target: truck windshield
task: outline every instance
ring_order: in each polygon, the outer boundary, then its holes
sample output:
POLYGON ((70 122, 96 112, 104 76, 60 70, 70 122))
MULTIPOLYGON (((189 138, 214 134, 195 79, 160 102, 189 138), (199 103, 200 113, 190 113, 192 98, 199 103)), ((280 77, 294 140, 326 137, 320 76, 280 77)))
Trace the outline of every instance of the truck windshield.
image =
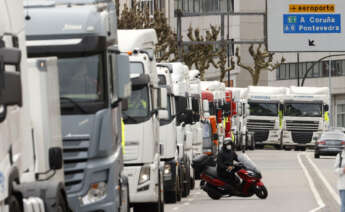
POLYGON ((105 108, 106 97, 104 61, 102 55, 94 55, 90 56, 81 57, 63 58, 58 58, 59 81, 60 95, 61 101, 61 105, 63 109, 68 105, 77 106, 81 112, 86 113, 93 113, 97 111, 101 108, 105 108))
POLYGON ((278 104, 276 103, 258 103, 250 102, 248 103, 249 105, 250 115, 255 116, 277 116, 278 114, 278 104))
POLYGON ((322 104, 310 103, 287 103, 285 104, 284 115, 287 116, 291 116, 310 117, 322 117, 322 104))
POLYGON ((149 115, 149 90, 147 86, 141 86, 139 87, 133 87, 131 96, 128 101, 128 108, 125 112, 124 110, 123 114, 125 122, 128 121, 137 122, 144 121, 141 119, 145 118, 144 119, 148 117, 149 115), (131 120, 128 119, 133 119, 131 120))

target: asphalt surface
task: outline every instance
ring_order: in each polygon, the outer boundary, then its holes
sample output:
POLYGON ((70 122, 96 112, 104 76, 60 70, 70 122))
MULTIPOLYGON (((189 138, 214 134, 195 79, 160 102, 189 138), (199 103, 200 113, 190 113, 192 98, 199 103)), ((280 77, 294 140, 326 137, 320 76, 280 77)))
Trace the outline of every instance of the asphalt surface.
POLYGON ((197 182, 196 190, 195 188, 189 197, 176 204, 166 204, 165 211, 170 212, 211 212, 226 211, 257 212, 265 211, 266 212, 314 212, 318 211, 325 212, 333 212, 340 211, 340 206, 338 192, 336 188, 337 178, 333 170, 335 157, 322 157, 319 159, 314 159, 312 150, 304 152, 296 151, 272 150, 256 150, 247 152, 248 156, 256 163, 263 175, 263 182, 268 189, 269 195, 264 201, 255 196, 248 198, 232 197, 219 200, 211 200, 204 191, 200 190, 197 182))

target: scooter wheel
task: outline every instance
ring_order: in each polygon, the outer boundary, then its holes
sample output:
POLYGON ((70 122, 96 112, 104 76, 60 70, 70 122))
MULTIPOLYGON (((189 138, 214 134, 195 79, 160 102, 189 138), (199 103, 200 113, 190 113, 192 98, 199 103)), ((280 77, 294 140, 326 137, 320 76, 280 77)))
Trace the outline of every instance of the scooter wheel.
POLYGON ((266 199, 268 195, 268 192, 265 186, 257 186, 256 191, 256 196, 260 198, 261 199, 266 199))
POLYGON ((214 200, 219 200, 221 197, 221 195, 214 193, 210 191, 207 191, 207 193, 210 198, 214 200))

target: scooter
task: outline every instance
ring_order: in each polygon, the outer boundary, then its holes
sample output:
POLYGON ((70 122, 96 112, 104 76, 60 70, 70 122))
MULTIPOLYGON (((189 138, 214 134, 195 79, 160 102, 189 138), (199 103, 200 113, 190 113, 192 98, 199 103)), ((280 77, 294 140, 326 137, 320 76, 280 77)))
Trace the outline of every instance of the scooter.
POLYGON ((235 164, 232 172, 234 172, 236 177, 238 177, 241 182, 236 185, 227 179, 223 179, 218 176, 216 166, 214 166, 214 159, 210 158, 207 156, 202 156, 193 160, 193 166, 201 171, 201 181, 200 186, 208 195, 211 199, 218 200, 224 196, 232 197, 230 196, 249 197, 255 195, 261 199, 267 198, 268 192, 265 186, 261 180, 262 176, 260 172, 256 169, 252 162, 248 160, 235 164))

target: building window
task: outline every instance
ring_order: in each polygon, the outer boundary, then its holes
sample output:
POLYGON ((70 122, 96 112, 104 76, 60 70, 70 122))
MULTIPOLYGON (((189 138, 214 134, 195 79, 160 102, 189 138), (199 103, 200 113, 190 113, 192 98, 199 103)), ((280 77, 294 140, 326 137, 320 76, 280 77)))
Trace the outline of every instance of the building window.
MULTIPOLYGON (((297 64, 295 63, 287 63, 280 65, 281 66, 277 69, 276 78, 278 80, 286 80, 297 79, 298 77, 302 80, 305 74, 309 69, 308 75, 307 73, 307 78, 328 77, 329 75, 329 61, 323 61, 317 64, 313 64, 316 62, 301 62, 299 65, 299 70, 297 70, 297 64), (309 70, 312 66, 314 67, 310 70, 309 70)), ((341 76, 345 76, 345 60, 332 60, 331 65, 331 69, 332 77, 341 76)))
POLYGON ((290 68, 289 75, 289 79, 296 79, 297 77, 296 68, 297 64, 293 63, 292 63, 290 64, 289 65, 289 70, 290 68))
POLYGON ((340 127, 345 127, 345 104, 337 104, 337 126, 340 127))
POLYGON ((175 0, 175 9, 179 9, 185 12, 189 12, 193 13, 194 12, 198 13, 217 12, 224 12, 228 11, 231 7, 234 8, 234 0, 175 0))

